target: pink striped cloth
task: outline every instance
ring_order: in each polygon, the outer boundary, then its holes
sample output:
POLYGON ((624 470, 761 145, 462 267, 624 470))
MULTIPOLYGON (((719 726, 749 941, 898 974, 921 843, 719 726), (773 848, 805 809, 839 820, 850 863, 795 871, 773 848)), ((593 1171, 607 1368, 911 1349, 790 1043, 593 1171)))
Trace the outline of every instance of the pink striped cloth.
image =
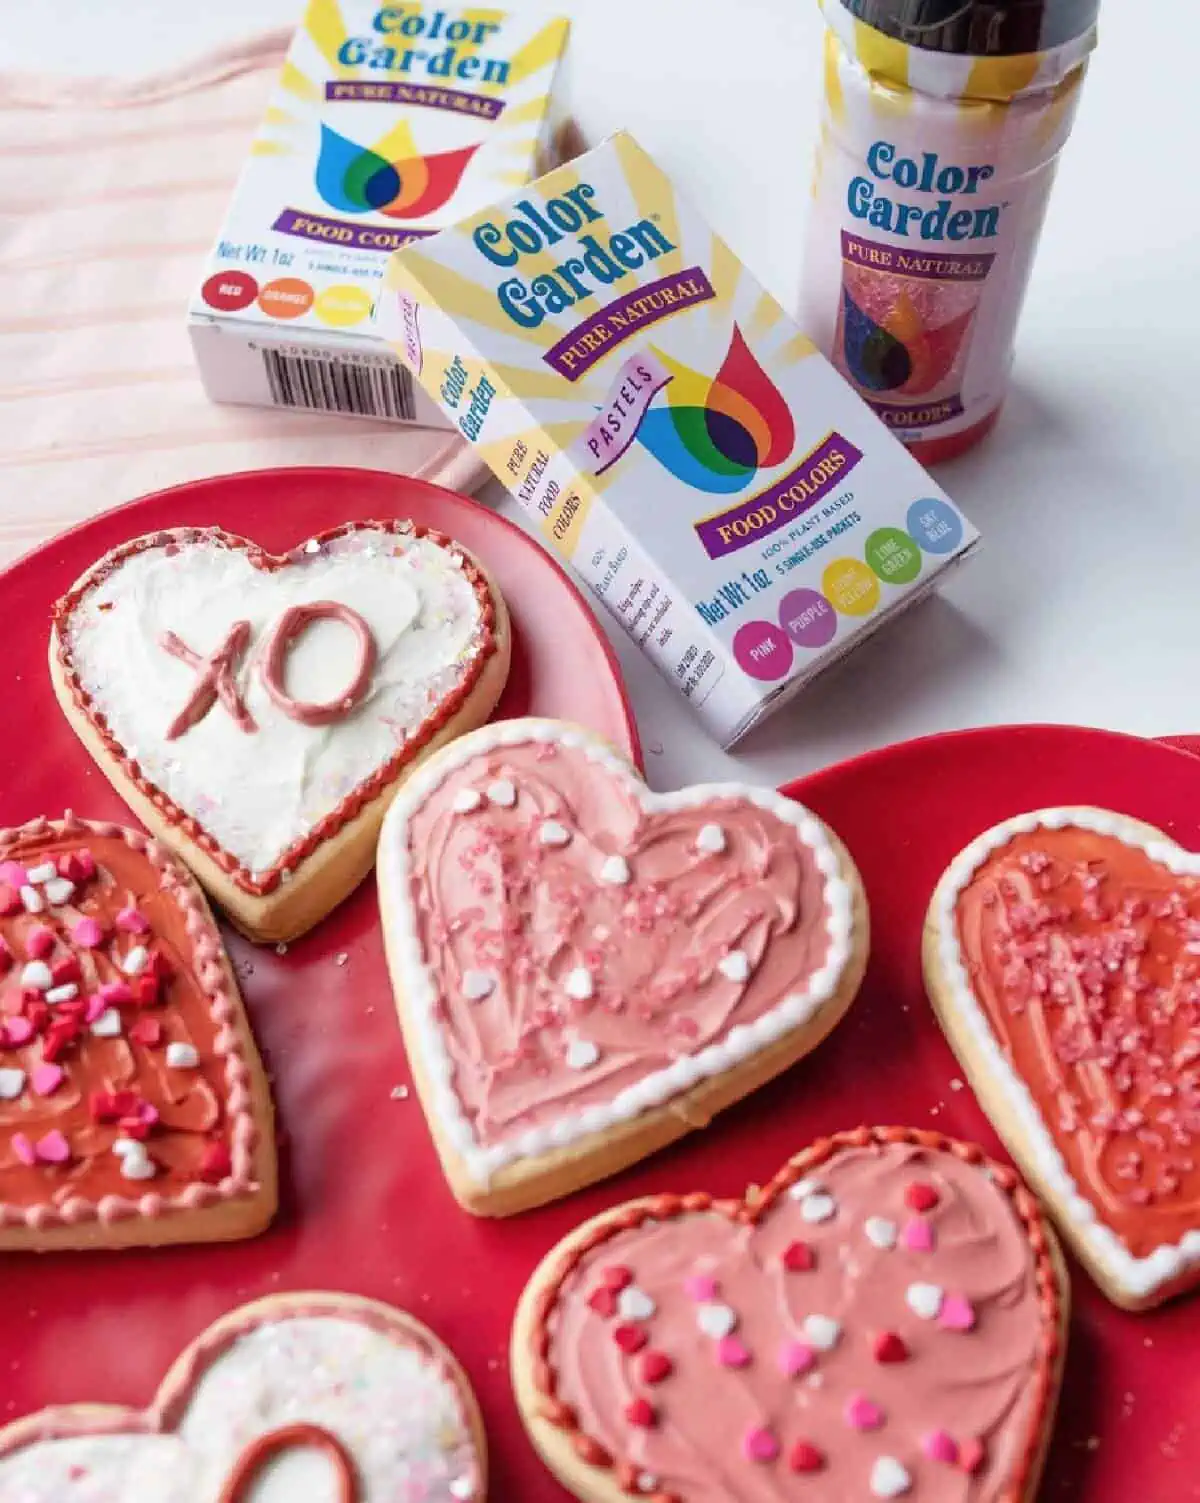
POLYGON ((218 473, 277 465, 358 464, 426 478, 458 490, 474 490, 486 473, 463 441, 441 431, 389 426, 367 420, 213 405, 202 394, 185 328, 185 309, 290 37, 287 32, 272 32, 165 76, 132 84, 98 80, 90 83, 0 75, 0 564, 94 513, 155 489, 218 473))

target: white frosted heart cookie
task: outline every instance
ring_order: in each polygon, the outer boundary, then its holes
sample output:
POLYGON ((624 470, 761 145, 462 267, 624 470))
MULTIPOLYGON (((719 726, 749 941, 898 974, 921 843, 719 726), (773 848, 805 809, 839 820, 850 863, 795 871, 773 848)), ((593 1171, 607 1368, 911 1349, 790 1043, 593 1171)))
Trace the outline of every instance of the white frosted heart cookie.
POLYGON ((419 1498, 424 1503, 485 1503, 486 1453, 481 1419, 467 1379, 447 1349, 423 1325, 390 1306, 346 1295, 321 1292, 275 1296, 237 1309, 203 1333, 176 1361, 147 1410, 126 1410, 94 1402, 46 1410, 0 1429, 0 1499, 42 1503, 252 1503, 269 1469, 271 1497, 285 1496, 299 1503, 392 1503, 419 1498))
POLYGON ((1081 1261, 1112 1301, 1131 1309, 1147 1308, 1200 1282, 1200 858, 1139 821, 1096 808, 1056 808, 1018 816, 983 833, 953 861, 934 893, 925 928, 924 969, 930 999, 982 1105, 1030 1181, 1038 1188, 1081 1261))
POLYGON ((804 808, 770 791, 729 783, 655 794, 597 737, 557 722, 527 719, 489 726, 439 753, 402 790, 381 831, 378 870, 384 937, 401 1022, 418 1089, 451 1187, 462 1204, 480 1214, 510 1214, 602 1178, 697 1127, 810 1051, 839 1020, 859 987, 868 949, 866 904, 854 864, 834 835, 804 808))
POLYGON ((370 870, 380 819, 400 783, 423 756, 487 719, 502 692, 511 656, 507 613, 498 591, 478 564, 449 538, 400 522, 348 523, 278 557, 219 529, 178 529, 134 539, 102 558, 56 605, 49 662, 56 695, 77 734, 132 810, 186 861, 240 929, 258 940, 287 940, 314 925, 370 870))

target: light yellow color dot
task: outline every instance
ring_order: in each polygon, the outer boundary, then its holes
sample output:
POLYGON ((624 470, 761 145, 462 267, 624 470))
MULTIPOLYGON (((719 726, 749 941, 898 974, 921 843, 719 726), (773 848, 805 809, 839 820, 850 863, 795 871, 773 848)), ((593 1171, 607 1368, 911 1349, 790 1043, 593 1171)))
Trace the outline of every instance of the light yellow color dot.
POLYGON ((334 284, 322 290, 315 299, 314 312, 323 323, 335 327, 347 327, 359 323, 371 314, 372 300, 364 288, 353 284, 334 284))
POLYGON ((822 591, 839 613, 852 616, 866 616, 876 608, 880 599, 880 585, 872 570, 863 562, 855 559, 843 558, 831 562, 824 571, 822 577, 822 591))

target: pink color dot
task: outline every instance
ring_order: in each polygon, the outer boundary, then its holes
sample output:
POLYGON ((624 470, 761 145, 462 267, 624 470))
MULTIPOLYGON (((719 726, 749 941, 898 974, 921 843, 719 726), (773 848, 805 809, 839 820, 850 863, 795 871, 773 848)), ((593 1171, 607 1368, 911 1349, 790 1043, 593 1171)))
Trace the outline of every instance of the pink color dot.
POLYGON ((136 934, 146 933, 150 927, 149 923, 136 907, 131 905, 124 908, 118 912, 115 920, 117 927, 125 932, 136 934))
POLYGON ((778 1457, 780 1450, 779 1442, 773 1433, 767 1426, 750 1428, 746 1433, 743 1440, 743 1452, 747 1460, 759 1462, 770 1462, 778 1457))
POLYGON ((728 1335, 720 1339, 717 1346, 717 1359, 721 1365, 733 1368, 740 1368, 748 1365, 751 1360, 751 1353, 736 1336, 728 1335))
POLYGON ((30 1083, 35 1093, 41 1096, 48 1096, 54 1093, 62 1083, 64 1076, 62 1068, 55 1064, 44 1063, 35 1067, 30 1076, 30 1083))
POLYGON ((717 1280, 709 1275, 696 1274, 688 1277, 684 1280, 684 1289, 689 1298, 694 1301, 703 1303, 716 1299, 719 1293, 719 1284, 717 1280))
POLYGON ((782 629, 768 622, 759 620, 744 623, 735 634, 732 646, 735 660, 747 675, 761 681, 773 681, 783 678, 791 668, 794 655, 793 642, 782 629))
POLYGON ((943 1300, 938 1316, 939 1324, 948 1330, 969 1331, 974 1327, 976 1319, 975 1312, 969 1301, 963 1295, 949 1294, 943 1300))
POLYGON ((958 1445, 949 1434, 943 1430, 936 1430, 927 1434, 922 1438, 921 1445, 923 1452, 929 1459, 953 1465, 958 1461, 958 1445))
POLYGON ((6 1020, 0 1032, 6 1045, 10 1047, 15 1047, 25 1044, 33 1037, 35 1030, 33 1024, 27 1019, 23 1017, 14 1017, 6 1020))
POLYGON ((863 1394, 857 1393, 850 1396, 844 1408, 844 1419, 848 1426, 861 1431, 873 1430, 882 1426, 884 1422, 884 1413, 880 1407, 863 1394))
POLYGON ((48 1163, 66 1163, 71 1156, 68 1142, 62 1132, 56 1129, 39 1138, 35 1146, 35 1152, 38 1159, 48 1163))
POLYGON ((816 1351, 810 1346, 800 1341, 788 1341, 782 1347, 779 1356, 779 1366, 785 1375, 791 1377, 797 1376, 809 1370, 816 1361, 816 1351))
POLYGON ((18 863, 11 861, 0 862, 0 883, 16 890, 28 885, 27 869, 18 863))
POLYGON ((910 1250, 921 1252, 933 1252, 935 1245, 935 1234, 932 1224, 926 1220, 914 1218, 909 1220, 905 1226, 902 1235, 904 1246, 910 1250))
POLYGON ((94 918, 86 917, 79 920, 71 930, 71 935, 74 942, 85 948, 94 948, 102 943, 104 936, 104 932, 100 924, 94 918))

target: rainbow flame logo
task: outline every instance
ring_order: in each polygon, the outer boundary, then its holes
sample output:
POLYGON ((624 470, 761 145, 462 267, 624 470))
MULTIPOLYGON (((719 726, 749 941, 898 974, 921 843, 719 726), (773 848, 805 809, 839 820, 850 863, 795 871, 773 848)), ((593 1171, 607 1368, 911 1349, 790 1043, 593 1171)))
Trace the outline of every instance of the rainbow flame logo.
POLYGON ((885 392, 905 396, 925 395, 946 378, 952 368, 974 315, 974 306, 935 328, 926 327, 908 294, 901 292, 879 323, 855 301, 847 287, 843 286, 843 318, 842 345, 847 372, 860 387, 873 392, 885 392))
POLYGON ((654 347, 649 347, 672 376, 666 387, 666 406, 648 411, 636 437, 663 467, 692 488, 712 493, 732 494, 745 488, 758 470, 779 465, 789 456, 795 437, 792 415, 778 390, 760 366, 735 323, 727 353, 715 377, 709 377, 687 367, 654 347))
POLYGON ((315 176, 317 190, 328 205, 346 214, 379 213, 389 217, 417 219, 442 207, 454 193, 478 145, 428 156, 414 155, 393 162, 372 148, 364 148, 322 123, 320 147, 315 176))

